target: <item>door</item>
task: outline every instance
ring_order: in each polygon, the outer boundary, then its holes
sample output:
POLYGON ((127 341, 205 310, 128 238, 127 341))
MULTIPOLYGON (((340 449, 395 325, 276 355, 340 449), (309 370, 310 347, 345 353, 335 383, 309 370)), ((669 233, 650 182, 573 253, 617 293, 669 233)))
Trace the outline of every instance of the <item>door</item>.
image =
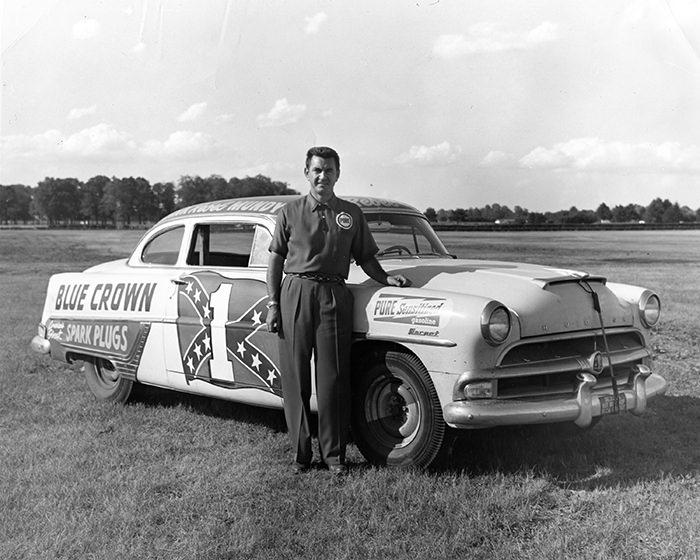
MULTIPOLYGON (((234 224, 230 223, 197 225, 187 262, 194 268, 178 277, 176 300, 177 310, 176 327, 177 331, 178 357, 173 356, 174 348, 167 348, 169 372, 173 385, 180 387, 185 382, 188 391, 212 394, 212 388, 217 387, 223 391, 214 391, 215 396, 256 403, 248 390, 244 399, 231 392, 243 389, 254 389, 269 395, 281 396, 278 344, 278 335, 268 332, 265 322, 267 297, 264 271, 255 255, 265 236, 255 224, 234 224)), ((270 404, 261 394, 260 404, 270 404)))

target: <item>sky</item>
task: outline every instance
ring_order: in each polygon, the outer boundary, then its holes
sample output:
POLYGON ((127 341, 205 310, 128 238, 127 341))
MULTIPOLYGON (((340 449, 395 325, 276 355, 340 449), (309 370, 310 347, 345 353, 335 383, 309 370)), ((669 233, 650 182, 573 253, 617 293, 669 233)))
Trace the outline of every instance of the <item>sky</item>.
POLYGON ((36 185, 46 177, 88 179, 96 175, 144 177, 152 183, 177 180, 184 175, 240 177, 263 174, 304 193, 308 188, 303 175, 305 150, 314 145, 333 146, 341 155, 341 174, 335 193, 399 199, 422 210, 482 207, 492 203, 542 212, 633 204, 647 205, 658 196, 697 210, 700 206, 700 15, 699 0, 541 0, 383 0, 0 0, 0 42, 2 47, 0 122, 0 184, 36 185))

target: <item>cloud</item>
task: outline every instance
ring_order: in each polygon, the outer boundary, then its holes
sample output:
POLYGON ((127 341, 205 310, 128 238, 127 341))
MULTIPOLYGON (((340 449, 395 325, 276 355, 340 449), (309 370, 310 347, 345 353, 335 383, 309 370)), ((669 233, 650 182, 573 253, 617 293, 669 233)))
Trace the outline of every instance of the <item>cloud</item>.
POLYGON ((11 159, 26 158, 40 160, 44 158, 57 158, 90 157, 96 156, 105 157, 120 154, 125 157, 133 155, 138 148, 137 142, 126 132, 120 131, 111 125, 105 123, 101 123, 92 127, 87 128, 73 134, 67 135, 58 130, 54 129, 35 135, 16 135, 3 138, 0 152, 4 158, 11 159))
POLYGON ((668 173, 700 173, 700 145, 682 145, 676 142, 667 142, 658 144, 648 143, 633 144, 620 142, 606 142, 597 138, 579 138, 556 144, 550 148, 538 147, 519 160, 521 167, 560 170, 603 171, 628 171, 668 173))
POLYGON ((545 43, 552 42, 558 38, 558 24, 550 22, 544 22, 537 27, 525 32, 515 32, 503 30, 501 25, 493 23, 481 23, 470 27, 466 35, 453 34, 440 36, 436 40, 433 47, 433 54, 439 57, 448 59, 475 54, 492 53, 529 49, 545 43))
POLYGON ((4 162, 23 160, 28 161, 55 161, 59 160, 78 164, 85 160, 133 161, 137 158, 156 159, 203 159, 219 151, 219 147, 214 138, 201 132, 183 131, 172 132, 164 141, 155 139, 143 141, 138 140, 128 133, 104 122, 69 135, 64 135, 61 131, 52 129, 40 134, 30 136, 22 135, 8 136, 0 139, 0 156, 4 162))
POLYGON ((99 35, 101 31, 100 23, 97 20, 85 18, 73 24, 72 31, 72 38, 79 40, 85 40, 90 39, 99 35))
POLYGON ((461 153, 461 148, 458 146, 451 146, 449 142, 445 141, 437 145, 431 146, 413 146, 406 152, 397 157, 397 163, 421 166, 439 166, 448 165, 454 162, 458 158, 461 153))
POLYGON ((62 143, 63 155, 72 155, 92 157, 97 156, 101 157, 132 153, 137 149, 137 144, 129 134, 118 130, 109 124, 101 123, 95 126, 88 128, 66 137, 62 143))
POLYGON ((276 101, 272 109, 267 113, 258 115, 257 120, 258 125, 263 128, 268 127, 277 127, 298 122, 306 112, 306 105, 300 104, 291 106, 285 97, 276 101))
POLYGON ((17 135, 0 137, 0 159, 4 162, 14 159, 29 158, 40 158, 46 154, 59 151, 63 145, 64 139, 64 135, 59 131, 55 129, 50 129, 40 134, 32 135, 17 135))
POLYGON ((72 120, 76 120, 96 113, 97 107, 96 105, 91 105, 93 106, 82 108, 75 108, 71 110, 67 116, 67 119, 72 120))
POLYGON ((305 22, 306 24, 304 29, 305 33, 309 35, 318 33, 321 26, 327 19, 327 14, 321 12, 309 17, 310 16, 305 17, 305 22))
POLYGON ((185 111, 177 117, 177 122, 191 122, 196 120, 203 114, 207 107, 207 102, 200 102, 192 105, 185 111))
POLYGON ((87 128, 73 134, 67 135, 56 129, 52 129, 36 135, 18 135, 3 137, 0 141, 0 159, 7 161, 24 159, 34 161, 65 159, 97 158, 112 159, 116 157, 130 158, 138 151, 139 145, 128 133, 118 130, 110 124, 101 123, 92 127, 87 128))
POLYGON ((151 140, 146 143, 143 152, 150 157, 163 158, 173 157, 182 158, 198 158, 207 156, 211 156, 213 152, 217 150, 217 145, 215 139, 209 135, 200 132, 186 131, 176 131, 169 135, 169 137, 164 141, 151 140))
POLYGON ((489 152, 482 160, 481 165, 485 167, 494 167, 510 163, 513 161, 513 156, 509 154, 501 151, 494 150, 489 152))
POLYGON ((231 122, 235 119, 235 114, 229 113, 219 114, 215 119, 216 124, 227 124, 231 122))

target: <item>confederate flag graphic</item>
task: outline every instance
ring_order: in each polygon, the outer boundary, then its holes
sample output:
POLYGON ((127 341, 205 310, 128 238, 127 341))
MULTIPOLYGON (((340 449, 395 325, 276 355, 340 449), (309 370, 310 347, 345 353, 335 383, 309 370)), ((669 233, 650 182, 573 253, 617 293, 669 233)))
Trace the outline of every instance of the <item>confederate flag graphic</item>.
POLYGON ((264 283, 256 280, 244 279, 230 279, 213 272, 198 272, 181 278, 178 287, 178 316, 177 324, 183 371, 188 381, 201 380, 232 388, 257 388, 281 395, 280 371, 276 365, 278 353, 276 336, 267 332, 264 321, 266 312, 265 304, 267 297, 264 283))

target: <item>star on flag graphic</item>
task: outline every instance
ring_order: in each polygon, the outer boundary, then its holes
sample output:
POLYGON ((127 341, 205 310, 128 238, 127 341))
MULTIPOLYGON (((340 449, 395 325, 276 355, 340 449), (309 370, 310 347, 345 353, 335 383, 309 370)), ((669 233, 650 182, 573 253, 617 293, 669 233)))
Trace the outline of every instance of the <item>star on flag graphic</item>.
POLYGON ((253 280, 229 280, 214 272, 201 272, 182 277, 178 289, 178 331, 183 369, 188 382, 197 379, 234 388, 254 387, 281 395, 280 373, 272 358, 277 356, 276 339, 266 332, 264 320, 266 296, 263 283, 253 280), (220 374, 222 362, 225 375, 220 374), (214 359, 219 363, 214 368, 214 359))

